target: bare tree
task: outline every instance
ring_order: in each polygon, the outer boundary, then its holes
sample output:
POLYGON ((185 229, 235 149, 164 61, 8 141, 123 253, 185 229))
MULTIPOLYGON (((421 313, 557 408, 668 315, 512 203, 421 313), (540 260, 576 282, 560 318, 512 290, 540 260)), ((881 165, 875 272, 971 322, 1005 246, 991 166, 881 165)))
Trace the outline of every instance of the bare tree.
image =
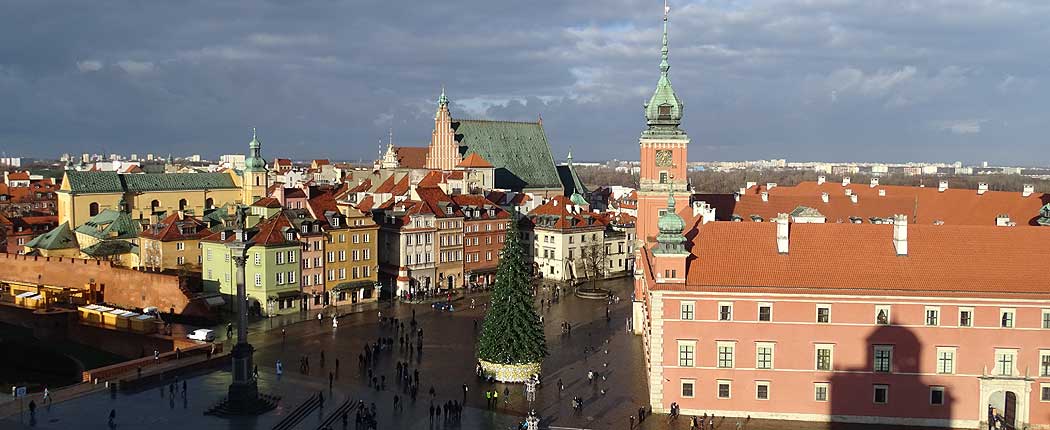
POLYGON ((606 268, 605 263, 607 259, 606 251, 603 243, 598 243, 593 245, 581 247, 581 259, 584 265, 584 271, 587 277, 591 280, 592 288, 599 279, 604 278, 606 268))

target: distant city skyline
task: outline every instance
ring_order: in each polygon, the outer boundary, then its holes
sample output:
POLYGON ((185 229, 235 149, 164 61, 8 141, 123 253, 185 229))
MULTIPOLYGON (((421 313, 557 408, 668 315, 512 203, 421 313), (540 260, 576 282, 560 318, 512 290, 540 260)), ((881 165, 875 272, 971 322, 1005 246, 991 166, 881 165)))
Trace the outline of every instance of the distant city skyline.
MULTIPOLYGON (((422 146, 430 139, 437 96, 444 85, 455 117, 535 121, 541 116, 557 158, 572 148, 579 161, 637 158, 637 136, 644 126, 641 102, 648 99, 657 78, 662 0, 582 1, 517 5, 480 2, 430 3, 284 5, 261 2, 179 5, 149 4, 135 9, 111 5, 18 1, 6 6, 0 33, 11 42, 0 47, 0 143, 7 155, 46 158, 63 153, 99 152, 214 155, 245 152, 252 127, 258 127, 266 157, 375 159, 392 128, 396 145, 422 146), (111 22, 125 23, 116 32, 111 22)), ((689 161, 784 159, 990 163, 994 165, 1048 165, 1043 132, 1050 93, 1042 75, 1050 60, 1042 48, 1050 5, 1038 1, 990 2, 973 0, 905 5, 854 0, 842 1, 697 2, 671 1, 670 30, 670 77, 685 105, 683 126, 693 138, 689 161)))

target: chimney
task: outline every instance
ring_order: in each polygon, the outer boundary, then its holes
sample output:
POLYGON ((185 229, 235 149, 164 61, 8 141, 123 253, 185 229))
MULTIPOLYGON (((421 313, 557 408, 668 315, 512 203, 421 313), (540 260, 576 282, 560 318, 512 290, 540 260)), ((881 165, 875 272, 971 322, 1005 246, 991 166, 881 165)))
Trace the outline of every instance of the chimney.
POLYGON ((413 183, 410 183, 409 192, 409 199, 418 201, 420 198, 417 191, 417 184, 413 183))
POLYGON ((879 178, 875 177, 870 179, 870 187, 872 187, 873 188, 878 186, 879 184, 879 178))
POLYGON ((893 241, 894 247, 898 256, 904 256, 908 255, 907 246, 907 216, 902 214, 898 214, 893 216, 893 241))
POLYGON ((770 190, 776 187, 777 185, 777 183, 773 182, 767 182, 766 185, 766 189, 769 190, 770 190))
POLYGON ((851 194, 850 197, 851 202, 855 204, 858 203, 858 195, 854 194, 851 194))
POLYGON ((761 191, 761 198, 763 202, 768 202, 768 193, 767 191, 763 191, 762 193, 761 191))
POLYGON ((777 243, 778 253, 783 254, 787 254, 789 250, 789 228, 788 215, 780 212, 774 220, 776 224, 777 243))
POLYGON ((988 192, 988 184, 983 182, 978 184, 978 188, 977 193, 979 195, 983 195, 987 190, 988 192))
POLYGON ((741 187, 739 190, 738 194, 741 195, 742 195, 746 194, 747 190, 747 188, 745 187, 741 187))
POLYGON ((824 184, 826 181, 826 176, 824 175, 819 175, 817 179, 817 184, 820 185, 824 184))
POLYGON ((886 191, 885 189, 882 189, 878 190, 878 194, 881 198, 882 197, 886 196, 886 191))
POLYGON ((1034 194, 1034 185, 1032 184, 1024 184, 1023 190, 1022 193, 1022 197, 1028 197, 1034 194))
POLYGON ((828 203, 829 201, 829 193, 825 192, 824 191, 821 195, 821 198, 824 203, 828 203))
POLYGON ((946 180, 940 180, 939 183, 938 188, 938 192, 943 192, 947 190, 948 188, 948 181, 946 180))
POLYGON ((850 185, 851 181, 849 176, 844 176, 842 179, 842 186, 845 187, 850 185))
POLYGON ((844 194, 847 196, 851 196, 853 194, 851 189, 847 189, 849 188, 845 189, 844 194))
POLYGON ((757 182, 749 181, 750 182, 746 182, 745 186, 748 190, 749 189, 756 186, 757 184, 757 182))

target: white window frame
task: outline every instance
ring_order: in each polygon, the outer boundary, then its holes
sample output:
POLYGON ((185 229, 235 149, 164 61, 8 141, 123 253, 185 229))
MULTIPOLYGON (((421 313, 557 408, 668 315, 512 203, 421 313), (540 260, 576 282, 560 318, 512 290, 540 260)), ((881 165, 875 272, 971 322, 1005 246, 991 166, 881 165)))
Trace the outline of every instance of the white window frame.
POLYGON ((734 314, 733 306, 733 302, 719 302, 717 312, 718 312, 717 317, 717 321, 733 321, 733 312, 734 314), (727 319, 724 319, 722 313, 722 308, 727 305, 729 309, 729 314, 727 319))
POLYGON ((1050 402, 1050 383, 1039 383, 1040 389, 1039 394, 1040 402, 1050 402))
POLYGON ((955 373, 957 357, 957 347, 937 347, 936 350, 935 361, 936 359, 935 368, 937 374, 943 374, 950 375, 955 373), (942 369, 941 361, 942 353, 951 353, 951 365, 950 369, 942 369))
POLYGON ((731 369, 735 368, 735 341, 718 341, 716 351, 716 367, 723 369, 731 369), (729 361, 728 366, 723 366, 722 353, 723 348, 728 348, 729 354, 729 361))
POLYGON ((759 302, 757 308, 756 321, 761 322, 773 322, 773 302, 759 302), (761 311, 763 307, 769 307, 769 320, 765 321, 761 320, 761 311))
POLYGON ((732 380, 718 379, 720 380, 716 380, 716 398, 720 400, 732 399, 732 391, 733 393, 732 384, 732 380), (728 396, 721 396, 721 392, 720 387, 724 384, 728 386, 728 396))
POLYGON ((1050 309, 1042 309, 1041 314, 1040 327, 1044 329, 1050 329, 1050 309))
POLYGON ((817 304, 816 307, 815 322, 819 324, 830 324, 832 320, 831 312, 832 306, 831 304, 817 304), (827 309, 828 319, 826 322, 820 322, 820 309, 827 309))
POLYGON ((959 307, 958 311, 958 315, 957 326, 960 327, 973 327, 974 323, 974 307, 959 307), (969 318, 968 325, 963 325, 963 319, 962 317, 964 312, 969 312, 969 318))
POLYGON ((677 353, 676 360, 679 367, 696 367, 697 355, 697 340, 677 340, 677 353), (684 364, 682 356, 684 346, 689 348, 691 364, 684 364))
POLYGON ((1040 349, 1039 352, 1038 373, 1040 377, 1050 377, 1050 368, 1044 369, 1044 360, 1050 360, 1050 349, 1040 349))
POLYGON ((834 370, 834 344, 819 343, 814 345, 814 353, 813 357, 814 369, 816 371, 822 371, 829 372, 834 370), (829 358, 829 364, 828 369, 819 369, 819 351, 822 349, 827 349, 830 351, 829 358))
POLYGON ((680 301, 680 320, 695 320, 695 301, 680 301), (687 315, 687 306, 688 308, 688 318, 687 315))
POLYGON ((1000 328, 1012 328, 1016 327, 1016 308, 1000 308, 999 313, 999 324, 1000 328), (1003 317, 1007 314, 1009 314, 1009 325, 1003 325, 1003 317))
POLYGON ((872 345, 873 352, 872 373, 893 373, 893 345, 872 345), (880 370, 877 368, 878 358, 878 353, 881 351, 888 351, 889 354, 888 367, 886 370, 880 370))
POLYGON ((873 317, 873 321, 875 325, 892 325, 892 306, 884 304, 882 305, 875 305, 873 317), (881 310, 885 310, 887 318, 885 324, 879 323, 878 316, 881 310))
POLYGON ((185 248, 185 243, 183 242, 176 242, 176 250, 179 251, 183 251, 185 248))
POLYGON ((941 322, 941 314, 939 306, 925 306, 924 319, 924 324, 927 326, 939 326, 941 322), (933 324, 930 323, 931 312, 933 317, 933 324))
POLYGON ((813 397, 814 401, 819 402, 828 402, 830 398, 830 384, 826 382, 814 382, 813 397), (824 395, 824 399, 817 398, 817 396, 821 388, 823 388, 824 395))
POLYGON ((872 389, 872 396, 873 404, 880 405, 884 405, 889 404, 889 384, 873 384, 872 389), (885 397, 883 402, 876 401, 876 394, 879 389, 885 390, 885 397))
POLYGON ((254 283, 256 287, 258 287, 262 286, 262 274, 260 273, 256 273, 254 279, 254 283))
POLYGON ((761 401, 767 401, 771 399, 771 381, 761 380, 763 381, 755 381, 755 399, 761 401), (763 387, 763 385, 766 389, 766 397, 764 398, 759 397, 759 387, 763 387))
POLYGON ((998 376, 1017 376, 1018 364, 1017 360, 1018 354, 1018 350, 1009 348, 996 348, 995 351, 994 374, 998 376), (1009 372, 1004 371, 1007 370, 1000 367, 1000 356, 1011 356, 1010 364, 1011 368, 1009 372))
POLYGON ((256 266, 260 266, 262 264, 262 260, 261 253, 257 252, 254 255, 254 263, 256 266))
POLYGON ((697 385, 695 379, 680 379, 680 389, 681 397, 686 398, 694 398, 696 395, 697 385), (684 388, 687 384, 691 386, 691 395, 686 395, 684 388))
POLYGON ((775 342, 756 342, 755 357, 755 368, 758 370, 770 370, 775 369, 775 358, 776 354, 775 349, 775 342), (769 367, 762 367, 761 363, 760 354, 760 350, 764 348, 769 348, 770 353, 769 356, 769 367))

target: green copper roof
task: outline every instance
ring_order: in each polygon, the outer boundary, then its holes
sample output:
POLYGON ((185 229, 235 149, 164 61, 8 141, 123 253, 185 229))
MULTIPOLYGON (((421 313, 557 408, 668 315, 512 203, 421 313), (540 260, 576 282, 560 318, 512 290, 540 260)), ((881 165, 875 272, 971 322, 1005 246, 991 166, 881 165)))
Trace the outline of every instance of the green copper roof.
POLYGON ((92 245, 81 250, 85 254, 95 258, 108 257, 116 255, 132 253, 138 253, 138 246, 123 240, 105 240, 92 245))
POLYGON ((115 172, 92 172, 71 170, 66 172, 66 182, 73 193, 103 193, 124 192, 124 187, 119 175, 115 172))
POLYGON ((110 209, 106 209, 98 214, 90 218, 83 224, 75 229, 76 233, 80 233, 103 240, 110 239, 129 239, 137 237, 141 229, 141 225, 135 221, 126 213, 110 209))
POLYGON ((78 246, 75 236, 69 226, 68 222, 65 222, 45 234, 36 237, 27 243, 26 246, 35 249, 41 249, 52 250, 77 248, 78 246))
POLYGON ((567 157, 567 161, 566 165, 561 165, 557 166, 558 174, 564 189, 564 195, 568 196, 572 196, 577 193, 581 194, 581 197, 584 197, 590 193, 583 182, 580 178, 572 163, 572 155, 570 150, 567 157))
POLYGON ((495 166, 495 187, 516 190, 527 188, 562 188, 546 136, 541 124, 528 122, 520 122, 452 119, 452 126, 456 133, 455 137, 460 146, 460 154, 475 152, 495 166))
POLYGON ((668 46, 667 27, 667 18, 666 13, 664 17, 660 68, 661 74, 655 91, 649 102, 645 104, 645 112, 648 128, 642 135, 669 137, 685 136, 685 133, 678 128, 681 122, 684 108, 684 104, 677 96, 669 80, 668 46))
POLYGON ((686 239, 682 233, 685 226, 684 220, 675 212, 675 202, 673 195, 669 195, 668 200, 667 212, 658 219, 658 227, 659 233, 657 237, 658 246, 652 251, 657 254, 677 254, 686 253, 685 246, 686 239))
POLYGON ((102 193, 191 190, 237 188, 230 175, 222 172, 210 173, 170 173, 148 174, 134 174, 122 175, 115 172, 89 172, 67 171, 66 176, 71 192, 75 194, 84 193, 102 193))
POLYGON ((183 173, 161 174, 143 174, 121 175, 128 192, 145 191, 163 191, 238 188, 230 175, 222 172, 212 173, 183 173))
POLYGON ((253 127, 253 134, 252 139, 249 143, 249 153, 245 161, 245 172, 266 172, 266 163, 261 154, 261 143, 257 138, 255 129, 253 127))

